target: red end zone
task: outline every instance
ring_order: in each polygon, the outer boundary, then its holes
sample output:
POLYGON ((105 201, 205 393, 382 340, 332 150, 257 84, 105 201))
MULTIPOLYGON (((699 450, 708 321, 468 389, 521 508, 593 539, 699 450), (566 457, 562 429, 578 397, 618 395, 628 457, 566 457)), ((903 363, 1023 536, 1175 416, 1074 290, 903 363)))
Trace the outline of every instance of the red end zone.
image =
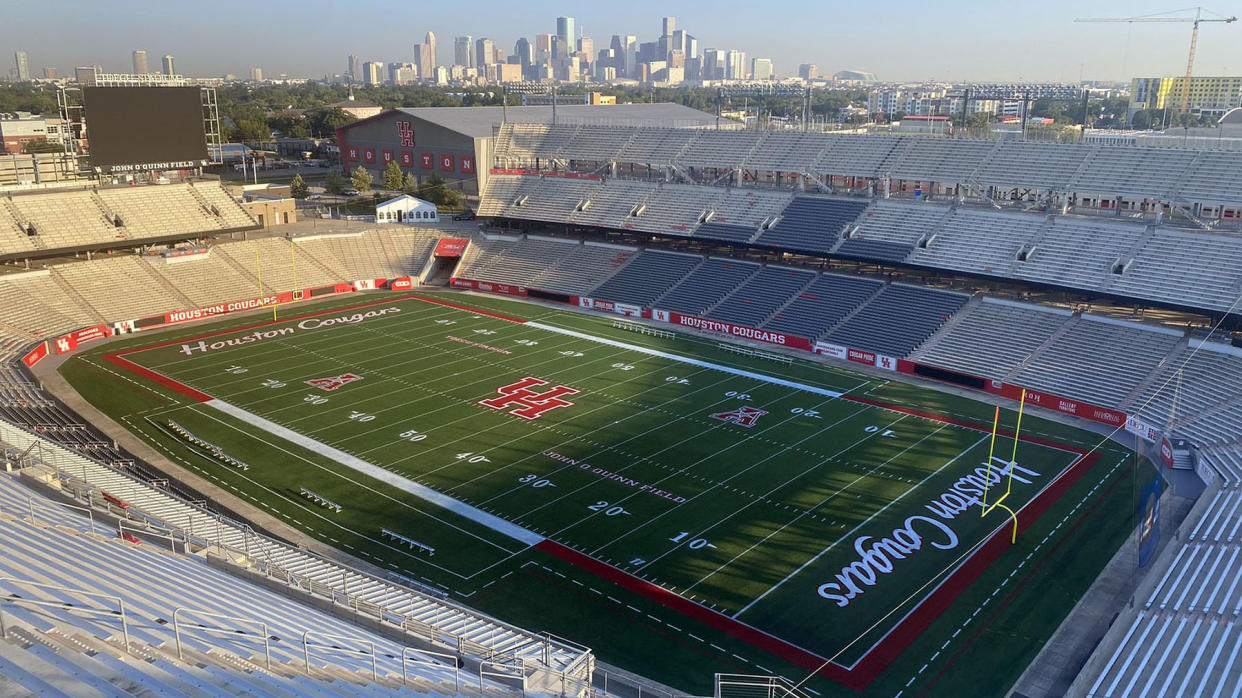
MULTIPOLYGON (((1002 526, 874 646, 851 669, 676 594, 559 543, 546 539, 534 546, 538 550, 766 652, 859 692, 865 689, 991 565, 1010 547, 1011 527, 1002 526)), ((103 358, 119 367, 200 402, 211 400, 211 396, 132 362, 124 356, 146 350, 308 318, 402 300, 414 300, 522 324, 526 320, 419 295, 404 295, 375 301, 298 315, 105 354, 103 358)), ((1019 511, 1018 531, 1025 531, 1099 460, 1099 454, 1046 439, 1022 435, 1020 441, 1066 450, 1079 456, 1073 463, 1019 511)), ((940 415, 869 398, 843 395, 843 399, 988 433, 992 429, 988 425, 940 415)), ((1013 433, 998 429, 998 434, 1012 439, 1013 433)))

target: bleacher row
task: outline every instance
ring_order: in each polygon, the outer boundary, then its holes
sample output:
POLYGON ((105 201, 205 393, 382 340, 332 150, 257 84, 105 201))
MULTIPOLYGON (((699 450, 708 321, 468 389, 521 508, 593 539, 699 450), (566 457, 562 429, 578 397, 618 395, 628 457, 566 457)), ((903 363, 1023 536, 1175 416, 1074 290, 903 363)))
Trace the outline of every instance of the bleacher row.
POLYGON ((550 162, 603 163, 769 171, 851 177, 880 178, 886 175, 903 180, 1073 192, 1095 195, 1146 197, 1168 201, 1239 205, 1242 200, 1242 181, 1232 174, 1242 169, 1242 153, 1207 150, 1200 151, 1072 143, 1037 143, 1003 140, 936 139, 921 136, 845 134, 508 123, 501 126, 495 149, 496 167, 543 166, 550 162))
POLYGON ((852 199, 688 185, 657 184, 620 180, 579 180, 554 177, 493 175, 485 192, 479 215, 609 228, 722 241, 797 252, 912 265, 1033 282, 1216 311, 1231 309, 1242 291, 1242 235, 1197 232, 1072 216, 1055 216, 884 200, 870 204, 852 199))
POLYGON ((257 224, 235 200, 216 183, 202 182, 154 186, 50 191, 4 196, 0 205, 0 255, 16 255, 54 250, 128 243, 151 239, 205 236, 223 231, 258 228, 257 224))
POLYGON ((14 477, 0 473, 0 574, 8 634, 0 643, 2 675, 41 695, 86 695, 72 686, 85 686, 95 695, 382 695, 403 687, 421 694, 456 695, 470 687, 507 693, 513 685, 502 676, 551 681, 569 688, 589 680, 589 651, 515 628, 444 600, 341 565, 298 548, 266 538, 96 462, 50 444, 31 457, 12 459, 38 441, 34 436, 0 423, 4 452, 23 480, 60 493, 77 511, 19 485, 14 477), (342 617, 303 603, 317 595, 320 609, 339 603, 353 610, 342 617), (100 599, 99 593, 121 601, 125 610, 124 627, 116 613, 84 613, 85 609, 118 609, 117 602, 100 599), (271 581, 267 589, 243 580, 247 569, 271 581), (100 515, 120 516, 123 525, 110 528, 100 515), (374 629, 347 619, 370 617, 374 629), (403 631, 409 645, 393 640, 403 631), (77 512, 94 509, 93 520, 77 512))

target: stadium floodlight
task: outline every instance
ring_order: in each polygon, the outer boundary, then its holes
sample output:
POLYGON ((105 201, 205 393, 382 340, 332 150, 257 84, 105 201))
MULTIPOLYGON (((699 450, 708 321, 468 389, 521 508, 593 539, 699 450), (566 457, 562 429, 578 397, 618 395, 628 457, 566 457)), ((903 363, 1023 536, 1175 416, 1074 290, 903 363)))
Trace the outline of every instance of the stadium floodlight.
POLYGON ((746 96, 769 97, 802 98, 803 104, 803 131, 808 130, 810 112, 811 90, 809 85, 786 83, 760 82, 747 82, 720 86, 717 90, 716 115, 716 128, 719 129, 721 109, 725 97, 746 96))
POLYGON ((525 81, 524 82, 502 83, 502 123, 507 123, 507 94, 520 94, 524 95, 541 94, 552 94, 552 125, 556 125, 557 85, 525 81))

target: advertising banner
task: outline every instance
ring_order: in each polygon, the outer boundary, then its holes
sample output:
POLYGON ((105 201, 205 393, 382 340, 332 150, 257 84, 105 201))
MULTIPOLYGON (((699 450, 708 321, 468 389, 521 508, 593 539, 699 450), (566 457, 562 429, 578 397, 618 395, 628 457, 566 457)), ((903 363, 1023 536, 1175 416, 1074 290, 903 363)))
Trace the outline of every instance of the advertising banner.
POLYGON ((81 344, 106 338, 112 336, 111 328, 106 325, 97 325, 77 330, 57 338, 55 342, 58 354, 63 354, 76 349, 81 344))
POLYGON ((437 257, 442 257, 457 258, 462 256, 466 250, 469 244, 469 239, 465 238, 445 238, 439 240, 434 251, 433 255, 437 257))
POLYGON ((820 342, 817 342, 814 346, 814 353, 844 360, 848 357, 848 348, 838 345, 820 342))
POLYGON ((512 285, 487 282, 482 282, 469 279, 459 278, 452 278, 451 285, 456 288, 461 288, 477 290, 505 295, 518 296, 524 297, 528 295, 525 287, 512 285))
POLYGON ((1140 568, 1147 564, 1156 552, 1160 538, 1160 509, 1161 479, 1158 475, 1143 487, 1141 496, 1138 504, 1139 532, 1139 545, 1138 564, 1140 568))
POLYGON ((32 368, 49 355, 50 351, 48 344, 45 340, 22 357, 23 362, 27 368, 32 368))
POLYGON ((410 290, 414 286, 411 277, 400 277, 391 280, 389 283, 389 288, 395 291, 410 290))

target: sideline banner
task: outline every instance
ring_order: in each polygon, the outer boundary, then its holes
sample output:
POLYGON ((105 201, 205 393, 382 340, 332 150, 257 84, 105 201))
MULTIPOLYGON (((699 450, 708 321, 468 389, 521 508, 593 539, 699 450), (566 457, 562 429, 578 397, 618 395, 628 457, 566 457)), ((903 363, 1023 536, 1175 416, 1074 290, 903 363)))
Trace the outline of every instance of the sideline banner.
POLYGON ((81 344, 106 338, 112 336, 112 329, 105 325, 97 325, 81 329, 56 338, 55 343, 58 354, 64 354, 74 350, 81 344))
POLYGON ((49 355, 50 351, 47 340, 45 340, 21 358, 24 364, 28 368, 32 368, 38 363, 49 355))
POLYGON ((469 279, 455 277, 451 279, 451 285, 455 288, 462 288, 507 295, 524 297, 528 295, 525 287, 512 285, 477 281, 469 279))
MULTIPOLYGON (((668 312, 668 322, 687 327, 730 335, 743 339, 754 340, 772 344, 811 351, 812 347, 810 340, 804 338, 773 331, 757 329, 733 324, 726 322, 682 315, 674 312, 668 312)), ((618 312, 622 312, 622 305, 618 304, 618 312)))

